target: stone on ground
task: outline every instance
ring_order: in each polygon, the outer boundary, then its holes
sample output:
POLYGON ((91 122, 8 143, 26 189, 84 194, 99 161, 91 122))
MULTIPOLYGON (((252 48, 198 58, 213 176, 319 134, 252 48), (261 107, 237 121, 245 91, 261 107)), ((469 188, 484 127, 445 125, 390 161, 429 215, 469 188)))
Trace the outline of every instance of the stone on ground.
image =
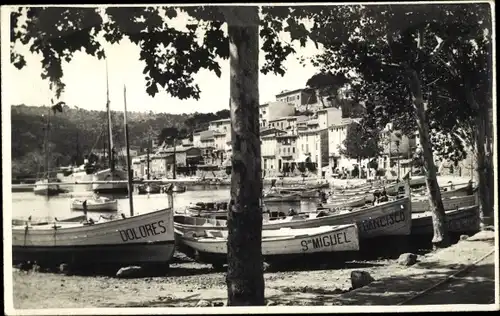
POLYGON ((116 274, 116 277, 119 278, 129 278, 142 277, 144 273, 142 267, 138 266, 127 266, 129 267, 124 267, 120 268, 116 274))
POLYGON ((355 289, 363 287, 369 284, 374 281, 374 278, 368 273, 369 272, 356 270, 351 272, 351 278, 350 276, 351 281, 352 289, 355 289))
POLYGON ((405 254, 401 254, 398 259, 398 263, 403 266, 410 266, 416 263, 417 261, 417 255, 412 253, 403 253, 405 254))
POLYGON ((212 305, 209 301, 205 300, 201 300, 197 302, 196 307, 212 307, 212 305))

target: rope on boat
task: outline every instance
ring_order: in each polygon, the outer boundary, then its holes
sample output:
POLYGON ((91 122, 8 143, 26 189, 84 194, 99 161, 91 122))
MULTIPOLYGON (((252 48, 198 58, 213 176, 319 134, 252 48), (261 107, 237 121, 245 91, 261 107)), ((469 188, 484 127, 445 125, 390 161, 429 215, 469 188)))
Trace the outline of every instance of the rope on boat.
POLYGON ((426 294, 440 286, 454 279, 458 275, 468 271, 473 268, 477 266, 477 264, 485 259, 491 255, 495 252, 495 248, 488 253, 462 269, 450 275, 443 280, 422 291, 411 297, 397 304, 398 306, 403 305, 405 305, 419 297, 420 297, 426 294))

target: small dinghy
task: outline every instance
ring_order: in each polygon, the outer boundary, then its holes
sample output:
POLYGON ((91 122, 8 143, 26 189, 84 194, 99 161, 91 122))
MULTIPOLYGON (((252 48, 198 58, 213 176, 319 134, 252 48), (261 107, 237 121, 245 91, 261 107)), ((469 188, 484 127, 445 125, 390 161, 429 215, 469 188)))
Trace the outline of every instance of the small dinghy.
POLYGON ((162 187, 158 184, 154 183, 151 183, 147 184, 142 184, 137 187, 138 189, 138 194, 142 195, 147 194, 157 194, 162 192, 162 187))
MULTIPOLYGON (((477 194, 472 195, 457 196, 446 198, 442 198, 443 206, 445 211, 452 210, 459 208, 468 207, 473 206, 477 204, 477 194)), ((430 205, 428 197, 420 197, 416 198, 412 197, 411 205, 412 209, 412 213, 421 213, 430 211, 430 205)))
MULTIPOLYGON (((266 230, 262 231, 262 253, 265 258, 288 255, 306 255, 316 253, 326 253, 350 251, 359 251, 359 239, 357 226, 353 224, 346 225, 326 226, 296 229, 292 228, 284 228, 272 230, 266 230)), ((175 231, 178 239, 183 245, 192 249, 198 261, 210 263, 220 263, 225 262, 227 255, 227 246, 228 230, 205 230, 203 233, 189 232, 184 233, 176 229, 175 231)))
POLYGON ((185 215, 202 217, 219 216, 221 215, 225 217, 227 215, 227 211, 228 203, 224 201, 217 202, 196 202, 198 203, 188 205, 184 211, 177 212, 175 213, 181 214, 185 214, 185 215))
POLYGON ((71 209, 76 210, 84 210, 84 204, 86 201, 86 207, 87 211, 107 211, 114 212, 118 210, 118 203, 116 199, 112 199, 105 197, 96 197, 86 200, 76 199, 71 202, 71 209))
POLYGON ((299 192, 295 192, 284 189, 277 189, 271 188, 270 190, 263 195, 263 199, 261 199, 265 202, 300 202, 301 198, 301 193, 299 192))

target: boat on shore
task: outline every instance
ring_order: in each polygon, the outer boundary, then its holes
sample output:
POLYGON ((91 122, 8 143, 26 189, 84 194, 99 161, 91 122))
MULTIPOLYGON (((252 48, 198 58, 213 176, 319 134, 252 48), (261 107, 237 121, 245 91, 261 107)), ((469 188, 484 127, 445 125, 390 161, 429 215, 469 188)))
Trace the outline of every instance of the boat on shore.
MULTIPOLYGON (((293 228, 285 228, 270 230, 266 230, 262 232, 262 253, 265 259, 271 259, 274 257, 296 255, 306 255, 318 253, 326 253, 350 251, 359 251, 359 240, 357 226, 353 224, 348 225, 328 226, 295 229, 293 228)), ((200 236, 196 233, 190 232, 186 233, 176 230, 177 237, 182 244, 192 249, 196 260, 202 262, 222 264, 226 262, 227 254, 227 245, 228 231, 214 230, 205 230, 200 236)))
POLYGON ((364 206, 367 202, 371 202, 373 198, 367 198, 367 197, 363 195, 359 197, 353 197, 345 199, 329 199, 326 203, 322 203, 320 207, 317 209, 325 209, 346 208, 351 208, 360 207, 364 206))
POLYGON ((300 192, 294 192, 284 189, 280 189, 276 190, 274 189, 270 189, 269 191, 263 194, 262 201, 267 202, 274 202, 278 203, 283 202, 300 202, 301 198, 300 192))
POLYGON ((66 263, 71 264, 90 264, 107 263, 127 265, 139 265, 148 263, 167 263, 172 258, 174 251, 174 240, 173 214, 171 207, 159 211, 113 220, 106 220, 102 222, 56 222, 33 225, 28 223, 24 225, 13 225, 12 230, 12 256, 14 264, 20 262, 35 261, 41 265, 66 263))
MULTIPOLYGON (((12 225, 14 226, 25 225, 29 224, 32 225, 46 225, 50 222, 45 220, 41 221, 31 221, 31 219, 12 219, 12 225)), ((85 215, 81 215, 75 217, 67 218, 60 220, 59 221, 56 217, 53 222, 78 222, 78 223, 83 221, 87 219, 85 215)))
MULTIPOLYGON (((445 211, 460 208, 473 206, 477 204, 477 196, 475 193, 474 195, 458 196, 450 197, 446 198, 442 198, 443 206, 445 211)), ((412 213, 421 213, 430 211, 429 198, 425 197, 417 198, 412 197, 412 213)))
MULTIPOLYGON (((462 233, 466 234, 469 233, 474 233, 479 231, 480 227, 479 207, 476 205, 472 206, 445 211, 445 221, 448 231, 448 232, 457 234, 462 233)), ((416 213, 412 214, 412 222, 411 235, 433 235, 433 229, 432 212, 425 212, 423 213, 416 213)))
POLYGON ((86 200, 86 211, 97 211, 102 212, 100 211, 116 212, 118 209, 118 202, 116 199, 112 199, 105 197, 93 197, 93 198, 85 200, 80 199, 76 199, 72 200, 71 205, 71 209, 76 210, 84 210, 84 203, 86 200))
MULTIPOLYGON (((361 239, 382 236, 387 236, 410 235, 411 231, 411 211, 409 197, 381 203, 373 206, 357 208, 350 211, 345 210, 329 212, 326 210, 322 212, 301 214, 291 216, 287 216, 283 219, 272 219, 263 221, 263 230, 267 230, 278 229, 286 227, 295 228, 309 228, 323 226, 333 226, 356 223, 358 226, 359 235, 361 239)), ((211 219, 205 218, 193 219, 193 217, 185 216, 183 217, 176 217, 174 220, 176 229, 184 233, 188 231, 193 231, 200 233, 208 229, 215 230, 227 230, 227 221, 223 219, 211 219)))
POLYGON ((186 206, 184 212, 180 211, 175 213, 196 217, 225 216, 223 217, 227 216, 227 212, 228 204, 226 201, 219 201, 215 202, 199 202, 186 206))

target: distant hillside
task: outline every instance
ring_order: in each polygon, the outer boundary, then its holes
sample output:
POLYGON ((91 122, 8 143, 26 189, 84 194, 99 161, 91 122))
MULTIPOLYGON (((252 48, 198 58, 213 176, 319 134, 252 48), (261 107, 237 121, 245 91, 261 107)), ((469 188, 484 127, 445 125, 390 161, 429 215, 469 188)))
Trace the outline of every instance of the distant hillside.
MULTIPOLYGON (((78 161, 91 152, 104 148, 107 129, 106 112, 72 108, 64 105, 62 113, 50 112, 51 118, 50 137, 49 141, 52 155, 52 166, 59 166, 68 165, 78 161), (76 157, 78 151, 81 157, 76 157)), ((11 109, 12 137, 12 165, 13 177, 38 173, 44 164, 43 152, 46 118, 49 112, 49 107, 14 105, 11 109)), ((148 143, 148 134, 151 133, 151 138, 158 139, 163 128, 175 128, 188 134, 197 129, 206 128, 208 121, 223 118, 229 117, 229 110, 223 110, 216 113, 174 114, 161 113, 129 112, 128 115, 130 146, 144 151, 148 143)), ((114 142, 119 147, 124 146, 123 112, 112 112, 114 142)))

